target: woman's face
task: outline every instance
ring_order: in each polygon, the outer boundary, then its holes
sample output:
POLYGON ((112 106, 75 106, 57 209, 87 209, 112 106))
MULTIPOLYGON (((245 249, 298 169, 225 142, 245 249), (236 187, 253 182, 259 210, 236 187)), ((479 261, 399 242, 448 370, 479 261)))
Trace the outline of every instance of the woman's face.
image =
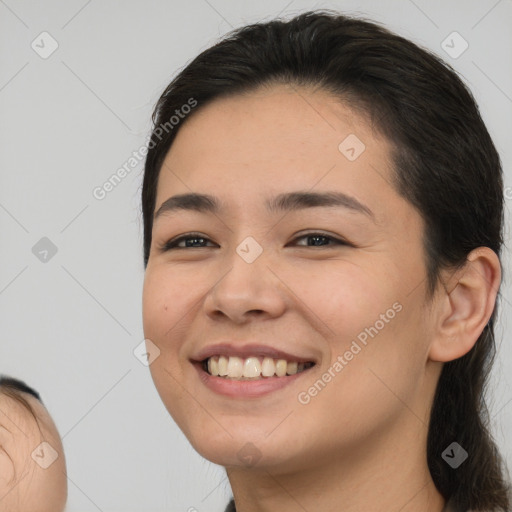
POLYGON ((144 331, 150 354, 157 355, 149 367, 164 405, 198 452, 208 459, 220 465, 286 468, 323 464, 336 453, 346 456, 389 434, 398 423, 416 431, 425 427, 419 418, 427 421, 427 409, 441 366, 428 360, 432 321, 425 304, 426 278, 422 241, 423 223, 419 213, 393 189, 389 145, 358 115, 325 92, 278 86, 246 95, 217 100, 193 114, 180 129, 159 175, 151 251, 146 271, 143 298, 144 331), (172 197, 185 194, 203 194, 215 197, 219 208, 214 212, 195 200, 180 201, 178 208, 159 208, 172 197), (250 375, 259 374, 259 365, 270 373, 301 369, 300 362, 315 365, 292 376, 259 377, 245 381, 237 377, 240 367, 250 375), (231 378, 207 374, 200 363, 208 354, 226 357, 212 366, 224 374, 226 358, 231 378), (190 238, 165 251, 166 242, 188 234, 190 238))

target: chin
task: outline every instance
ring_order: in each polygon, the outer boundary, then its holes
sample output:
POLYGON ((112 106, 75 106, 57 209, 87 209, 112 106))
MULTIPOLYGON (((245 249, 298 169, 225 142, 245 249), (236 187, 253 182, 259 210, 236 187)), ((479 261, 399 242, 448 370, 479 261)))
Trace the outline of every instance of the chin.
POLYGON ((235 425, 234 420, 226 430, 219 427, 210 429, 198 426, 194 435, 189 431, 186 435, 193 448, 203 457, 213 463, 224 467, 251 468, 259 469, 280 466, 285 466, 293 460, 297 460, 299 455, 296 451, 296 444, 291 441, 289 433, 284 430, 278 436, 276 431, 270 436, 266 435, 275 427, 276 421, 273 422, 273 426, 268 428, 254 429, 254 418, 251 418, 251 426, 241 425, 235 425), (283 435, 291 442, 284 442, 283 435))

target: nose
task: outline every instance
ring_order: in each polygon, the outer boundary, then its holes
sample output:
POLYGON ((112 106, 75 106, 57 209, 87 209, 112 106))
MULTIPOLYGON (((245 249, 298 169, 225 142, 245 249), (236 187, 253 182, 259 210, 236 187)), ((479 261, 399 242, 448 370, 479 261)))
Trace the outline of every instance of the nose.
POLYGON ((231 266, 210 290, 205 299, 204 306, 207 315, 214 319, 229 318, 233 323, 242 324, 255 317, 260 318, 274 318, 283 314, 286 309, 286 288, 279 279, 275 271, 269 267, 267 259, 261 256, 251 263, 246 262, 235 252, 230 261, 231 266))

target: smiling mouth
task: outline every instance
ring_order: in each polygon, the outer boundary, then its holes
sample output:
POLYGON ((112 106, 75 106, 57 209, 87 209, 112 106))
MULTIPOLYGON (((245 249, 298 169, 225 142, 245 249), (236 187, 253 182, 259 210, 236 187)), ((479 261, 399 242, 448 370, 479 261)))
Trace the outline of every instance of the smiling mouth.
POLYGON ((284 359, 276 359, 269 357, 263 357, 251 356, 247 358, 242 358, 234 356, 212 356, 202 361, 201 364, 204 371, 210 375, 215 377, 219 377, 230 380, 261 380, 274 377, 284 377, 294 375, 305 371, 314 366, 315 362, 306 362, 288 361, 284 359))

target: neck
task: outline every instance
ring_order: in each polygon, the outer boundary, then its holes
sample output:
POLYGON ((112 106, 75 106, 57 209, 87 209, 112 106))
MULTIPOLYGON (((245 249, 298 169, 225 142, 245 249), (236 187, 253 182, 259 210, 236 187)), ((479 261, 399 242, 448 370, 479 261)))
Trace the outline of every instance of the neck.
POLYGON ((293 468, 280 466, 244 468, 234 467, 226 468, 235 500, 237 512, 284 512, 301 510, 308 511, 315 510, 345 512, 401 510, 399 512, 442 512, 445 500, 435 487, 428 468, 425 449, 427 429, 409 410, 385 432, 367 439, 356 449, 338 450, 343 453, 337 459, 332 452, 316 456, 317 464, 311 465, 312 456, 306 458, 305 464, 294 463, 293 468))

